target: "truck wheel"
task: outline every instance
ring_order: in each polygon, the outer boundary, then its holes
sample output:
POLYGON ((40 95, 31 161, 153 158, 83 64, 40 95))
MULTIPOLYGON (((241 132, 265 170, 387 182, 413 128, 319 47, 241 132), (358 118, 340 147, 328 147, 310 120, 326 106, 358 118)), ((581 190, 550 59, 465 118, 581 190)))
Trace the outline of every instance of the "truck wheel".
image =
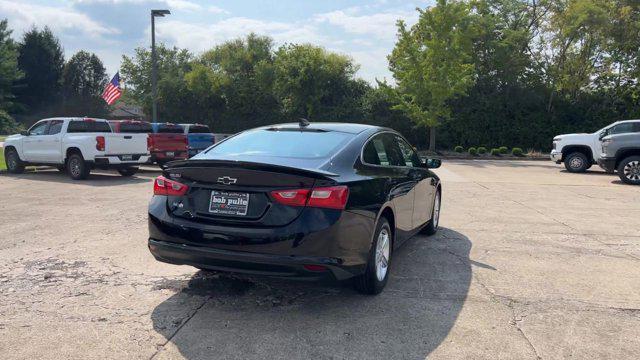
POLYGON ((578 173, 585 172, 588 167, 589 167, 590 163, 586 155, 580 152, 575 152, 570 154, 566 157, 564 161, 565 167, 568 171, 574 173, 578 173))
POLYGON ((365 272, 355 279, 355 287, 359 292, 372 295, 379 294, 385 286, 389 276, 390 264, 390 259, 392 251, 393 234, 386 218, 381 217, 377 225, 373 242, 365 272))
POLYGON ((25 165, 20 159, 15 149, 11 148, 5 152, 6 163, 8 172, 16 174, 24 173, 25 165))
POLYGON ((636 185, 640 185, 640 156, 631 156, 622 160, 619 164, 617 169, 618 175, 622 181, 628 184, 636 185))
POLYGON ((121 176, 128 177, 132 176, 138 172, 139 168, 135 167, 128 167, 126 168, 121 168, 117 169, 121 176))
POLYGON ((68 158, 67 162, 67 166, 68 172, 71 178, 75 180, 81 180, 85 179, 89 176, 90 172, 90 168, 83 158, 81 154, 75 153, 68 158))

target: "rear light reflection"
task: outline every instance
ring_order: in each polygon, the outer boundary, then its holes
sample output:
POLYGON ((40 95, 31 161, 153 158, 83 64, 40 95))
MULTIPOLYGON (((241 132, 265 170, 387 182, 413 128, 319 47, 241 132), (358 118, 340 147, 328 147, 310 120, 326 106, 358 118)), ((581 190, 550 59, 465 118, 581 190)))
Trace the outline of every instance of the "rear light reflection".
POLYGON ((160 176, 155 179, 154 184, 154 195, 175 196, 182 196, 186 194, 189 188, 187 185, 178 182, 167 178, 163 176, 160 176))
POLYGON ((281 204, 291 206, 305 206, 322 208, 341 209, 345 208, 348 198, 348 187, 344 186, 336 186, 332 187, 325 187, 310 189, 293 189, 272 191, 271 194, 274 199, 281 204))
POLYGON ((308 264, 306 264, 302 267, 306 270, 316 272, 322 272, 327 270, 327 267, 326 267, 322 265, 308 264))

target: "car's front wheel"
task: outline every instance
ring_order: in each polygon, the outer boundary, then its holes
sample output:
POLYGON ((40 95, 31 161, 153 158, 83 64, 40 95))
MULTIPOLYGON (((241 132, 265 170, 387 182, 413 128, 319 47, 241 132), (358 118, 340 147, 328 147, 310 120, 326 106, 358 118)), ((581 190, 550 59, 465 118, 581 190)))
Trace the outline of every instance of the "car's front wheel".
POLYGON ((355 286, 360 293, 375 295, 380 293, 386 285, 389 275, 391 254, 392 254, 393 235, 388 220, 382 216, 377 224, 373 242, 365 272, 356 279, 355 286))
POLYGON ((640 185, 640 156, 631 156, 622 160, 618 166, 617 171, 618 175, 622 181, 628 184, 636 185, 640 185))
POLYGON ((137 173, 139 169, 136 167, 129 167, 125 168, 120 168, 117 170, 120 175, 125 177, 129 177, 132 176, 137 173))
POLYGON ((5 152, 5 159, 8 172, 12 173, 17 174, 24 172, 25 167, 23 162, 20 159, 18 154, 15 149, 11 148, 5 152))
POLYGON ((67 161, 67 169, 69 174, 72 179, 77 180, 81 180, 85 179, 89 176, 90 172, 90 168, 83 158, 81 154, 75 153, 70 156, 67 161))
POLYGON ((581 152, 573 152, 565 157, 564 164, 567 171, 574 173, 578 173, 585 172, 591 165, 589 160, 586 155, 581 152))

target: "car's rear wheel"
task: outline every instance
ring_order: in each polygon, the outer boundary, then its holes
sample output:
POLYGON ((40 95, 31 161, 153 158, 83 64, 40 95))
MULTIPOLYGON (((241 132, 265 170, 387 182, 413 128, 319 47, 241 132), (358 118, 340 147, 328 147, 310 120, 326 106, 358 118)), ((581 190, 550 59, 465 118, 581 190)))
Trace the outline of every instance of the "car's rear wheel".
POLYGON ((67 169, 70 177, 75 180, 81 180, 85 179, 89 176, 90 172, 90 167, 86 163, 83 158, 81 154, 75 153, 70 155, 67 161, 67 169))
POLYGON ((355 285, 356 289, 362 293, 375 295, 381 292, 385 286, 389 277, 390 261, 392 251, 393 235, 388 220, 382 216, 378 222, 374 236, 374 242, 373 242, 365 272, 356 279, 355 285))
POLYGON ((120 175, 125 177, 129 177, 132 176, 137 173, 139 169, 136 167, 129 167, 125 168, 120 168, 117 170, 120 175))
POLYGON ((23 162, 20 159, 15 149, 11 148, 5 152, 5 160, 8 172, 12 173, 17 174, 24 172, 25 167, 23 162))
POLYGON ((567 171, 574 173, 578 173, 585 172, 590 166, 590 161, 584 153, 580 152, 573 152, 565 157, 564 164, 567 171))
POLYGON ((636 185, 640 185, 640 156, 631 156, 622 160, 619 164, 617 169, 618 175, 622 181, 628 184, 636 185))
POLYGON ((439 188, 436 192, 434 199, 432 212, 432 216, 430 220, 428 225, 423 228, 422 233, 428 235, 433 235, 437 232, 439 224, 440 211, 441 205, 441 191, 439 188))

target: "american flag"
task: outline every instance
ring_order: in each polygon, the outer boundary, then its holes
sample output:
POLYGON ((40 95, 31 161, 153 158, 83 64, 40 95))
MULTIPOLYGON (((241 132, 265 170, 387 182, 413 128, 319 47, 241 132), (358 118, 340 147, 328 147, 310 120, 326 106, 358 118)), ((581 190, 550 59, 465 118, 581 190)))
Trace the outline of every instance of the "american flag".
POLYGON ((111 105, 121 96, 122 92, 120 88, 119 73, 118 71, 107 85, 103 92, 102 97, 108 105, 111 105))

